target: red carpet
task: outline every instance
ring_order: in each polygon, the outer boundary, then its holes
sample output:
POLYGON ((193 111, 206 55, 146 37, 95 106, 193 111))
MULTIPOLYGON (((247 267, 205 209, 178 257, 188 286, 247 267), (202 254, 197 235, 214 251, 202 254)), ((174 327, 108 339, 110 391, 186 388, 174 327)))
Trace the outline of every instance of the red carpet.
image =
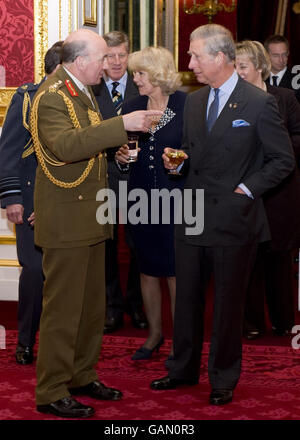
MULTIPOLYGON (((120 388, 124 394, 124 400, 116 402, 103 402, 81 397, 82 403, 91 404, 96 408, 96 415, 90 419, 111 421, 116 420, 272 420, 298 420, 300 416, 300 351, 287 347, 244 345, 243 372, 232 403, 222 407, 208 406, 209 387, 207 373, 207 360, 209 344, 205 343, 201 378, 198 386, 185 387, 163 392, 152 391, 149 387, 150 380, 166 375, 164 363, 170 348, 170 339, 164 344, 159 354, 149 361, 132 362, 130 357, 143 341, 140 337, 105 336, 101 358, 97 367, 101 379, 108 385, 120 388)), ((58 418, 36 412, 34 398, 35 376, 35 365, 27 366, 18 366, 13 359, 16 341, 16 331, 7 331, 7 346, 5 350, 0 350, 0 420, 54 420, 58 418)))

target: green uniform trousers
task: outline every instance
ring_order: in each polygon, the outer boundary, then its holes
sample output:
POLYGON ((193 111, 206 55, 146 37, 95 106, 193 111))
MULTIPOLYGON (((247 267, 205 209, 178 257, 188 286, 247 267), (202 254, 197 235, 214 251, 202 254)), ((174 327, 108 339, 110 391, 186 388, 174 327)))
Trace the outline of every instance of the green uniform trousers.
POLYGON ((83 247, 60 249, 43 248, 43 267, 45 278, 43 294, 43 309, 40 324, 39 346, 37 362, 37 376, 36 399, 37 405, 48 404, 70 395, 69 388, 83 386, 98 379, 95 366, 99 359, 105 315, 105 276, 104 272, 105 254, 105 241, 97 244, 83 247))

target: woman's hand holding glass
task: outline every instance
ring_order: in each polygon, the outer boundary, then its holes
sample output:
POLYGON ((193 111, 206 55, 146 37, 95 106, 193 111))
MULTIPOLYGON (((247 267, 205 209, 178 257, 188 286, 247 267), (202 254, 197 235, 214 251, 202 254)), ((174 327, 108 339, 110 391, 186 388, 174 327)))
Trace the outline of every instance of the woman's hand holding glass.
POLYGON ((127 164, 132 162, 137 161, 138 151, 140 151, 140 148, 138 148, 138 136, 128 135, 128 144, 126 144, 122 145, 116 153, 115 157, 118 162, 122 164, 127 164), (132 148, 130 148, 130 147, 132 143, 132 148))

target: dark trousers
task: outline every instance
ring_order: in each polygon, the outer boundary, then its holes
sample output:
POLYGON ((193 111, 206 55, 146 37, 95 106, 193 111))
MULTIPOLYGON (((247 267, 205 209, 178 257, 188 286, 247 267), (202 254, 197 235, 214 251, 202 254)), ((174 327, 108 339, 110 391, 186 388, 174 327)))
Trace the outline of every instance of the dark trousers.
POLYGON ((38 247, 34 245, 34 233, 33 229, 28 223, 24 214, 24 223, 16 226, 17 253, 19 262, 22 268, 21 274, 19 280, 18 324, 18 342, 26 346, 34 346, 36 334, 39 326, 42 304, 43 279, 42 262, 42 250, 38 247))
POLYGON ((242 331, 245 299, 249 276, 256 252, 257 244, 231 247, 206 247, 187 245, 182 241, 176 240, 176 301, 174 325, 174 354, 175 358, 169 373, 171 377, 189 380, 195 380, 199 378, 204 329, 205 292, 211 274, 214 278, 214 307, 213 324, 208 366, 209 378, 212 388, 234 389, 240 376, 242 352, 242 331))
POLYGON ((125 238, 130 250, 130 258, 126 294, 124 299, 120 283, 119 265, 118 256, 118 224, 115 224, 113 232, 113 238, 106 241, 106 263, 105 267, 106 277, 106 313, 107 317, 122 318, 124 312, 131 314, 142 309, 142 300, 140 282, 140 272, 139 274, 133 242, 130 235, 128 226, 124 224, 125 232, 125 238))
POLYGON ((251 274, 245 309, 245 330, 255 328, 261 331, 265 331, 265 316, 264 307, 266 298, 270 320, 273 326, 280 330, 290 330, 293 326, 295 322, 294 313, 294 302, 293 257, 294 251, 289 250, 285 251, 274 251, 262 245, 259 247, 253 271, 251 274))

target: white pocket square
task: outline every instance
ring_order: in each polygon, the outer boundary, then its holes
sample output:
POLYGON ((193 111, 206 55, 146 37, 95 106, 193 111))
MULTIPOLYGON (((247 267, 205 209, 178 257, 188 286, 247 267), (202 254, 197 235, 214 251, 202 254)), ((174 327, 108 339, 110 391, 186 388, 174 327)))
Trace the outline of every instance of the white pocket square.
POLYGON ((246 121, 241 119, 237 119, 237 120, 232 121, 232 127, 243 127, 250 126, 250 123, 246 121))

